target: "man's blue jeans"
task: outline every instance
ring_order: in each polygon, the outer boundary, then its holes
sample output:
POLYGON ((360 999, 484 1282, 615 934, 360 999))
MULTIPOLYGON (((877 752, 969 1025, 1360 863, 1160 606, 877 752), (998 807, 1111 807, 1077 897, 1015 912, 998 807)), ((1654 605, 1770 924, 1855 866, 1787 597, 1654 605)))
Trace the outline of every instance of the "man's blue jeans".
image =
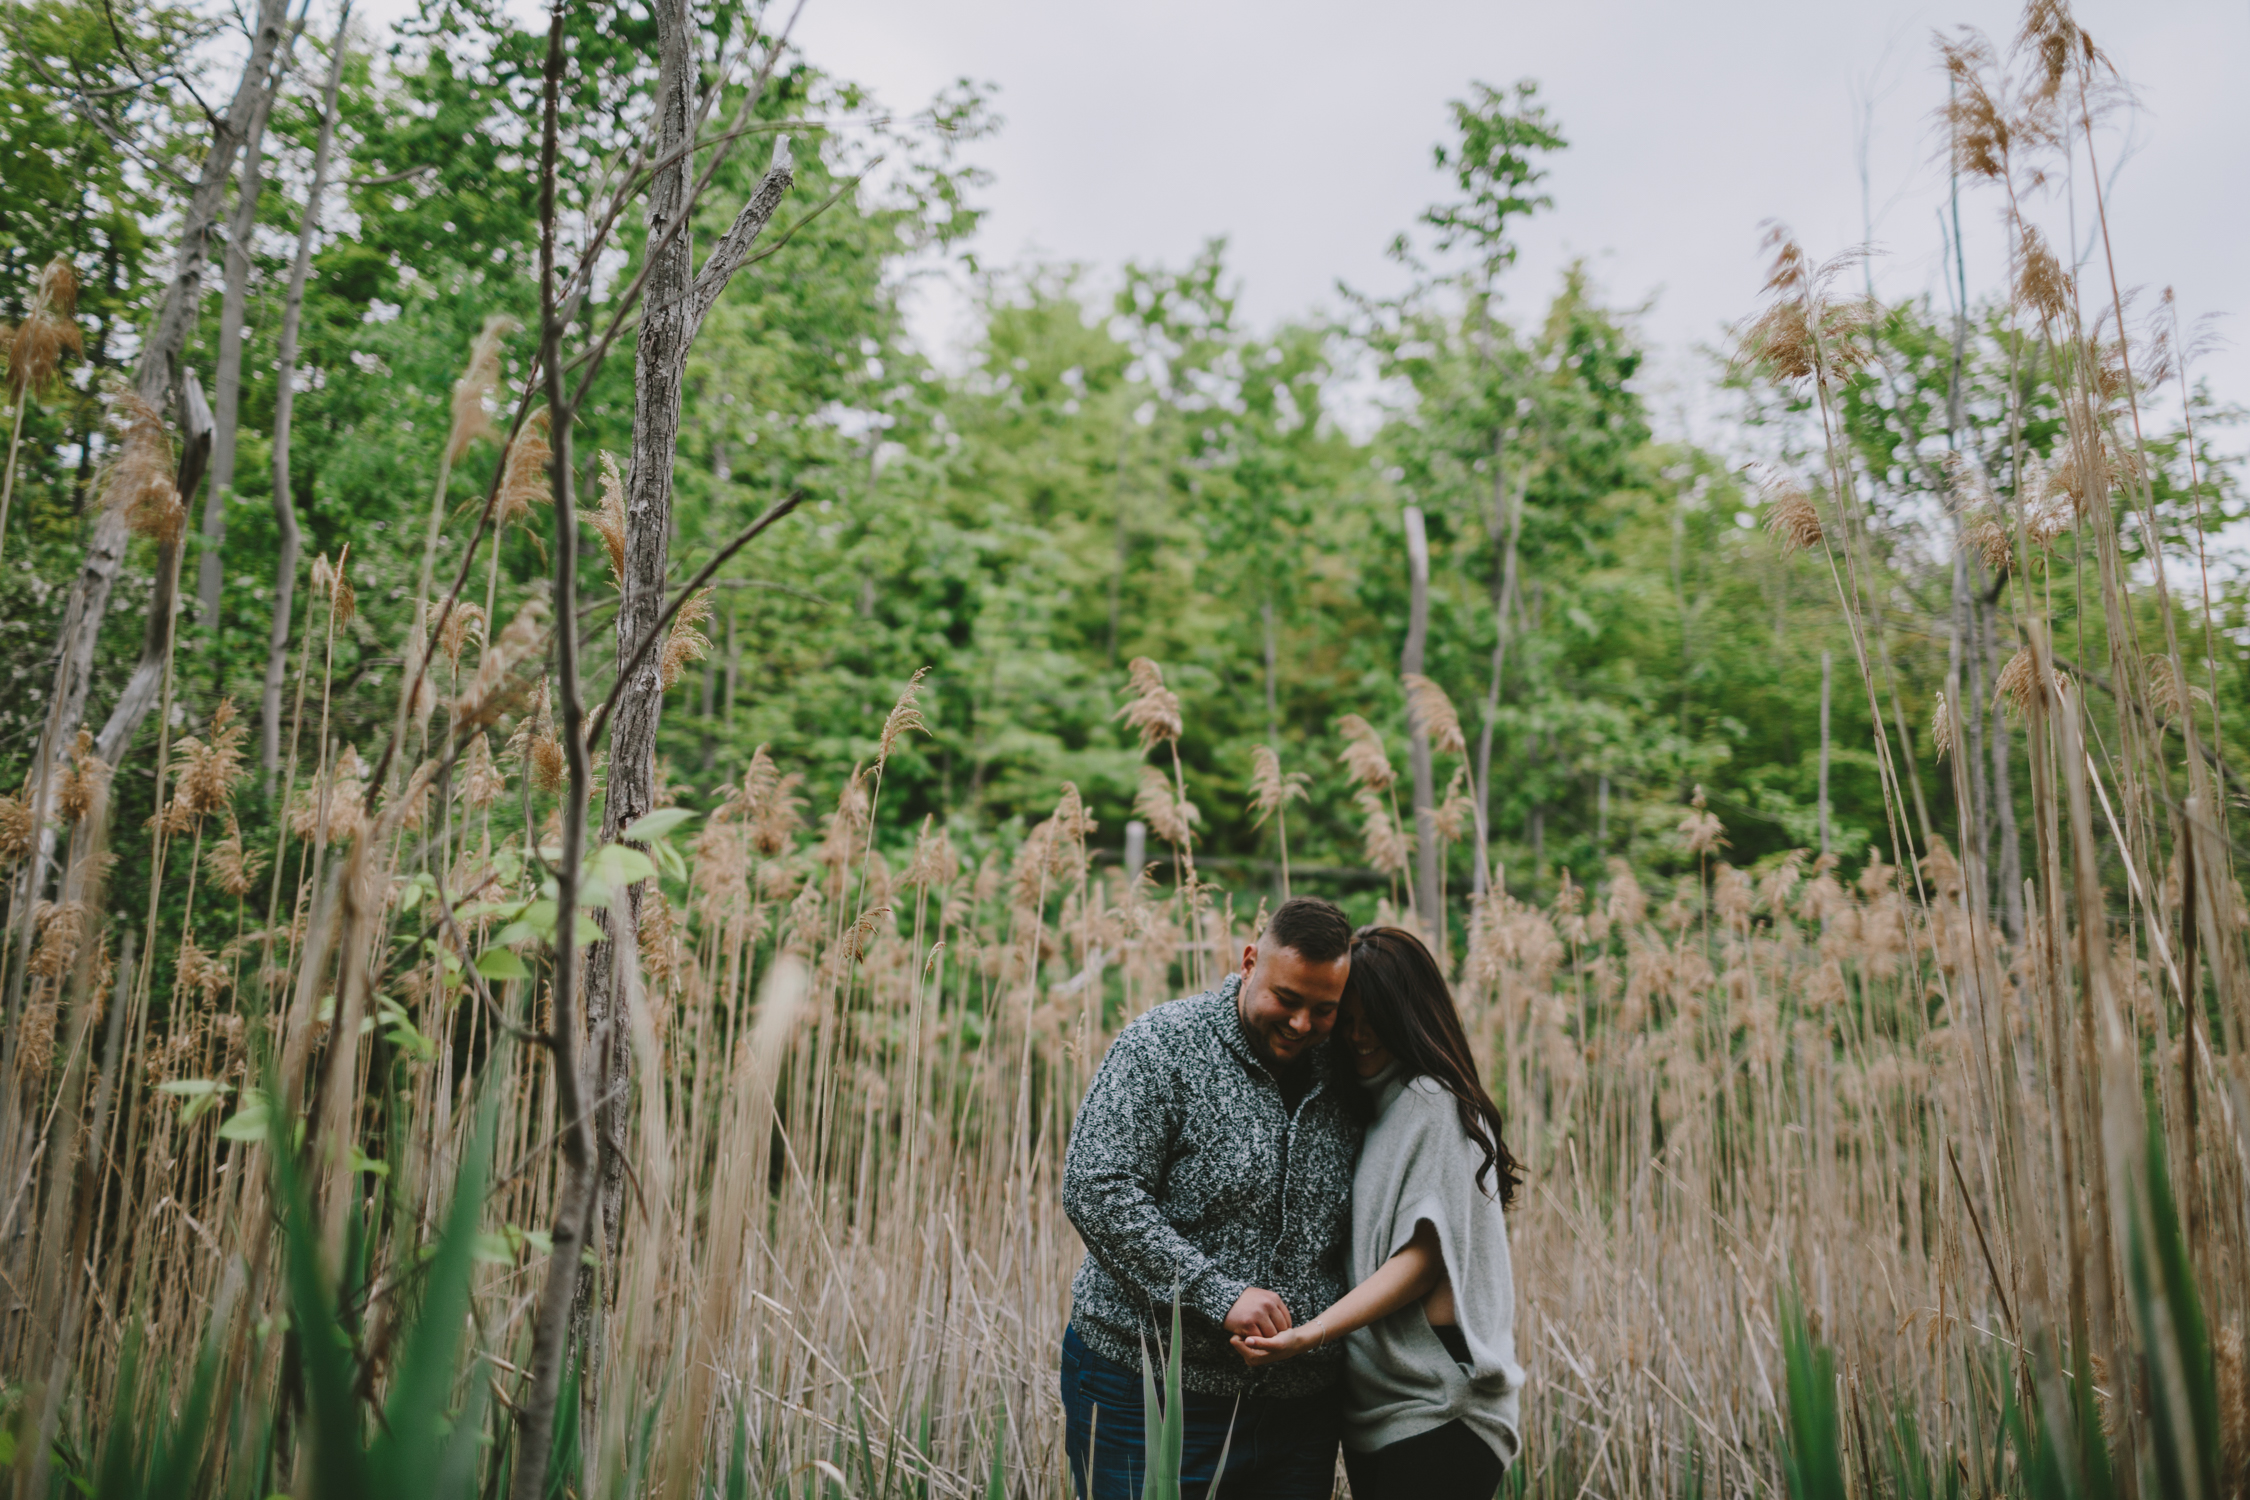
MULTIPOLYGON (((1227 1397, 1185 1392, 1184 1491, 1201 1497, 1215 1476, 1222 1446, 1228 1451, 1221 1489, 1222 1500, 1329 1500, 1334 1491, 1340 1428, 1340 1387, 1297 1398, 1227 1397)), ((1061 1347, 1060 1390, 1066 1417, 1066 1451, 1079 1500, 1139 1500, 1145 1468, 1144 1403, 1142 1373, 1094 1354, 1069 1327, 1061 1347)))

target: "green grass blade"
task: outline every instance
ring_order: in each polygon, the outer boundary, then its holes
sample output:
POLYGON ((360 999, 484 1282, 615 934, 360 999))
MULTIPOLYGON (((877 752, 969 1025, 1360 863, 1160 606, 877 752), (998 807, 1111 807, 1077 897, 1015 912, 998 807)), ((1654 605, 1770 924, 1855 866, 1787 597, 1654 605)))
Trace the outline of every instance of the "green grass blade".
POLYGON ((493 1102, 485 1101, 460 1168, 445 1224, 424 1278, 422 1304, 405 1338, 385 1409, 385 1434, 370 1455, 370 1467, 379 1488, 388 1495, 429 1496, 451 1448, 444 1419, 459 1368, 459 1346, 470 1303, 474 1246, 483 1205, 495 1116, 493 1102))
POLYGON ((1792 1500, 1848 1500, 1844 1478, 1834 1352, 1811 1338, 1802 1307, 1793 1293, 1783 1293, 1782 1322, 1787 1424, 1782 1464, 1792 1500))
POLYGON ((1008 1419, 1007 1408, 1003 1402, 994 1433, 992 1459, 986 1491, 986 1500, 1007 1500, 1004 1465, 1008 1419))

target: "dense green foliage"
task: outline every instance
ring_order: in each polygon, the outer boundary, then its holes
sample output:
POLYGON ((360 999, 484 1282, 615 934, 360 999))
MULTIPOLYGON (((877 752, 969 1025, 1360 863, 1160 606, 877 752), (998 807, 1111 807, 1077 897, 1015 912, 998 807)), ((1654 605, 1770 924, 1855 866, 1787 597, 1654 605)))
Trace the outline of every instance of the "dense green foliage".
MULTIPOLYGON (((1687 868, 1674 826, 1701 785, 1742 857, 1818 843, 1819 653, 1835 653, 1833 791, 1839 852, 1887 843, 1868 713, 1825 565, 1774 548, 1734 459, 1654 439, 1633 328, 1578 271, 1545 289, 1511 277, 1513 223, 1547 208, 1540 162, 1566 143, 1529 84, 1460 101, 1436 166, 1457 193, 1397 241, 1415 288, 1395 301, 1359 300, 1346 323, 1244 327, 1220 241, 1185 267, 1126 266, 1113 297, 1071 267, 978 272, 984 328, 967 369, 941 370, 909 338, 899 303, 907 279, 974 241, 973 138, 992 125, 983 92, 964 85, 907 122, 799 60, 757 108, 796 135, 803 171, 783 217, 803 225, 737 280, 694 349, 680 452, 675 570, 682 573, 783 492, 811 502, 721 578, 706 659, 672 692, 663 727, 668 776, 691 802, 737 774, 759 743, 810 775, 816 808, 871 741, 897 685, 927 665, 931 732, 891 765, 889 794, 972 837, 1044 815, 1064 779, 1078 784, 1114 847, 1141 760, 1112 716, 1128 659, 1157 659, 1186 703, 1185 756, 1207 864, 1236 886, 1263 887, 1275 850, 1246 805, 1251 746, 1269 741, 1314 790, 1293 821, 1293 855, 1341 889, 1372 890, 1336 756, 1338 714, 1364 713, 1403 751, 1404 503, 1428 514, 1436 567, 1428 670, 1460 707, 1473 758, 1492 692, 1492 856, 1521 892, 1599 878, 1607 857, 1657 871, 1687 868), (1491 679, 1511 514, 1521 557, 1501 678, 1491 679), (1373 432, 1338 423, 1339 393, 1383 415, 1373 432)), ((433 0, 378 57, 351 57, 341 127, 350 170, 327 204, 307 303, 292 479, 310 554, 349 555, 361 609, 336 642, 330 715, 337 739, 371 756, 387 727, 452 384, 484 319, 533 313, 534 179, 525 122, 542 42, 476 0, 433 0)), ((97 96, 134 67, 105 23, 68 0, 14 10, 5 55, 11 171, 0 210, 0 303, 17 313, 45 256, 68 254, 85 282, 86 360, 28 414, 24 481, 0 587, 8 702, 0 711, 0 779, 20 779, 43 711, 55 628, 99 486, 101 404, 168 269, 164 180, 136 170, 114 143, 125 117, 189 151, 195 117, 182 89, 97 96)), ((1983 314, 1963 355, 1963 432, 1946 434, 1952 320, 1913 305, 1890 309, 1840 416, 1862 458, 1900 715, 1915 731, 1944 675, 1949 553, 1938 460, 1951 440, 2004 477, 2014 457, 1999 394, 2015 378, 2035 419, 2055 398, 2001 312, 1983 314)), ((222 609, 184 634, 174 734, 196 732, 225 695, 254 706, 270 623, 272 346, 317 123, 311 36, 268 138, 235 488, 227 506, 222 609)), ((633 7, 574 19, 564 222, 583 224, 646 121, 653 74, 647 16, 633 7)), ((2195 490, 2173 436, 2157 491, 2176 557, 2237 508, 2230 472, 2204 454, 2195 490)), ((1818 417, 1784 394, 1746 385, 1745 441, 1817 480, 1818 417)), ((629 446, 630 328, 586 407, 578 490, 593 504, 603 452, 629 446)), ((105 633, 91 707, 100 714, 138 650, 149 563, 137 557, 105 633)), ((447 582, 499 454, 481 442, 452 474, 437 572, 447 582)), ((544 589, 543 517, 532 515, 504 539, 498 617, 544 589)), ((591 334, 639 263, 638 210, 629 212, 580 317, 591 334)), ((723 167, 697 230, 707 243, 753 184, 767 148, 756 135, 723 167)), ((201 35, 181 15, 138 12, 132 44, 192 72, 201 35)), ((610 587, 587 535, 588 642, 600 677, 610 587)), ((1952 821, 1940 771, 1921 744, 1911 756, 1937 829, 1952 821)), ((131 828, 148 814, 150 721, 122 803, 131 828)), ((747 20, 722 7, 704 49, 709 80, 747 20)), ((218 316, 215 285, 188 361, 208 377, 218 316)), ((2033 419, 2020 434, 2027 454, 2053 451, 2057 424, 2033 419)), ((1451 888, 1466 890, 1474 860, 1456 846, 1451 888)), ((2072 594, 2067 554, 2039 586, 2072 594)), ((528 335, 515 337, 504 373, 520 381, 528 335)))

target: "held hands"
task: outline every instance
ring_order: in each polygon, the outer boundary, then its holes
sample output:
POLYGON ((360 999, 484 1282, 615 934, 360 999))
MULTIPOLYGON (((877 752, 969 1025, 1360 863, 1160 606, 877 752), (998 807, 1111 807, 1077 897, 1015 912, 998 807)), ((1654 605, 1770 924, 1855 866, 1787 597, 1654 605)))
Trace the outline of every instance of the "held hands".
POLYGON ((1286 1303, 1274 1292, 1256 1287, 1249 1287, 1235 1302, 1224 1320, 1224 1329, 1233 1337, 1270 1336, 1291 1328, 1293 1320, 1286 1303))
POLYGON ((1278 1294, 1252 1286, 1239 1297, 1223 1322, 1233 1348, 1252 1368, 1278 1363, 1314 1348, 1326 1340, 1320 1317, 1302 1329, 1296 1328, 1289 1310, 1278 1294))
POLYGON ((1253 1369, 1280 1363, 1321 1346, 1328 1340, 1322 1318, 1316 1317, 1307 1325, 1285 1329, 1273 1335, 1236 1335, 1229 1340, 1236 1353, 1253 1369))

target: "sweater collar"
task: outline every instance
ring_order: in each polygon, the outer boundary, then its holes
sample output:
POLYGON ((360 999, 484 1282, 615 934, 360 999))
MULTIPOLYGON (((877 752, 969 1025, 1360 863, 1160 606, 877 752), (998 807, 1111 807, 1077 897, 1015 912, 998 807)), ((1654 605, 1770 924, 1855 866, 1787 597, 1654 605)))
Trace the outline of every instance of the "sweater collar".
POLYGON ((1373 1097, 1375 1111, 1378 1117, 1386 1113, 1404 1091, 1411 1080, 1411 1076, 1403 1063, 1394 1058, 1384 1069, 1372 1076, 1355 1081, 1373 1097))

